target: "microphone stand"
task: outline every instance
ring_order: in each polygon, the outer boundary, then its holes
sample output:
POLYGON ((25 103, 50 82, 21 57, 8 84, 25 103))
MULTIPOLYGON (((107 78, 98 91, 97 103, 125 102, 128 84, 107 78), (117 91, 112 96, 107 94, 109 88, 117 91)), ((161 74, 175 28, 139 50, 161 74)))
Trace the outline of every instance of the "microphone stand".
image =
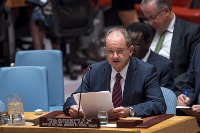
POLYGON ((87 67, 87 68, 83 74, 82 78, 81 87, 79 101, 78 114, 78 119, 79 117, 80 106, 81 100, 82 88, 83 84, 83 80, 86 73, 86 72, 91 70, 93 68, 91 66, 87 67))

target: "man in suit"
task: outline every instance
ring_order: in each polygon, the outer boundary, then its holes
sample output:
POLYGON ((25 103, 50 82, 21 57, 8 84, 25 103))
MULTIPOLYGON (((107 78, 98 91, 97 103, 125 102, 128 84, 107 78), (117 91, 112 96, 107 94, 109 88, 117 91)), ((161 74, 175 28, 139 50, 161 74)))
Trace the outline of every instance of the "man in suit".
POLYGON ((150 36, 150 32, 149 25, 146 24, 141 22, 135 22, 137 23, 133 23, 127 27, 127 30, 131 32, 132 40, 134 46, 134 50, 133 55, 134 56, 140 59, 145 62, 149 63, 153 65, 157 68, 158 75, 158 79, 161 87, 164 87, 172 90, 173 92, 174 90, 173 69, 173 65, 172 61, 158 54, 153 52, 150 48, 150 45, 152 40, 150 36))
MULTIPOLYGON (((130 35, 126 29, 113 28, 109 30, 106 36, 105 49, 107 60, 93 64, 91 65, 92 69, 86 73, 84 81, 82 85, 82 92, 89 92, 108 91, 112 94, 116 94, 115 91, 115 79, 119 79, 114 75, 121 75, 121 79, 118 87, 121 88, 121 91, 117 97, 120 104, 113 109, 108 111, 108 116, 111 118, 118 118, 132 116, 138 116, 145 117, 165 113, 166 109, 166 106, 163 95, 158 82, 156 68, 152 65, 146 63, 132 56, 134 47, 132 44, 132 41, 130 35)), ((66 114, 72 117, 77 117, 78 115, 78 106, 72 95, 66 101, 64 105, 63 110, 66 114)), ((84 113, 81 109, 79 115, 80 117, 84 117, 84 113)), ((74 92, 76 93, 80 92, 81 86, 74 92)), ((114 98, 112 98, 114 106, 115 106, 114 98)))
POLYGON ((192 54, 196 45, 200 40, 200 26, 196 24, 179 19, 173 12, 172 10, 172 6, 170 2, 170 0, 142 0, 141 5, 142 10, 146 18, 148 23, 155 29, 153 35, 154 36, 150 48, 154 51, 156 50, 157 53, 166 57, 173 61, 174 67, 173 72, 174 82, 175 80, 176 93, 177 97, 180 94, 182 85, 186 78, 186 73, 189 67, 190 60, 192 56, 192 54), (157 45, 157 44, 161 44, 162 45, 157 45))
MULTIPOLYGON (((200 114, 199 116, 200 110, 200 75, 200 58, 199 60, 200 54, 200 44, 199 42, 195 49, 192 60, 191 61, 188 73, 188 76, 186 80, 183 85, 182 90, 182 94, 178 96, 177 103, 177 105, 182 106, 192 106, 192 111, 190 110, 182 110, 187 114, 196 117, 200 118, 200 114), (188 93, 185 93, 186 92, 188 93)), ((200 126, 200 121, 198 118, 198 122, 200 126)), ((179 115, 180 114, 180 110, 177 114, 179 115)))

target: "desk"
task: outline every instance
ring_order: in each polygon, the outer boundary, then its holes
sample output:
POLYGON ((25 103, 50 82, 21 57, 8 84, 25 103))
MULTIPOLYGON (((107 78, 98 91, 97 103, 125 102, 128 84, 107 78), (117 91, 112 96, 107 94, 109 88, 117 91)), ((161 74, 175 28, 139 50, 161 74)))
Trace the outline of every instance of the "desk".
MULTIPOLYGON (((157 133, 179 133, 177 132, 184 133, 195 133, 199 131, 199 127, 198 126, 195 118, 194 117, 186 116, 175 116, 168 119, 166 120, 149 128, 145 129, 146 128, 108 128, 104 127, 100 128, 66 128, 46 127, 39 127, 38 125, 36 126, 9 126, 3 125, 5 126, 0 127, 0 133, 38 133, 36 132, 43 133, 103 133, 107 132, 112 133, 116 133, 125 132, 130 133, 128 132, 135 133, 148 133, 152 132, 157 133)), ((32 112, 25 112, 25 118, 28 119, 34 119, 38 117, 40 117, 40 115, 34 115, 34 113, 32 112)))
POLYGON ((0 133, 3 133, 3 128, 4 127, 0 126, 0 133))

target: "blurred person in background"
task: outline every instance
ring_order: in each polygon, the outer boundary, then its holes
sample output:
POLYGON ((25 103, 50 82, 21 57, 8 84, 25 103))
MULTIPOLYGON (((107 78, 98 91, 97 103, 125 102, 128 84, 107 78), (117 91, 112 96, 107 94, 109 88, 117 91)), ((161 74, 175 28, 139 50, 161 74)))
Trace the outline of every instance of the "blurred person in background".
POLYGON ((147 23, 152 26, 152 32, 153 36, 154 36, 150 47, 152 51, 161 55, 171 60, 172 60, 174 66, 173 71, 173 75, 175 86, 175 92, 177 96, 180 95, 182 86, 184 82, 187 77, 187 71, 189 67, 190 61, 192 57, 193 52, 198 42, 200 42, 200 25, 193 23, 180 19, 174 14, 172 10, 172 6, 170 0, 142 0, 141 4, 141 8, 146 18, 147 23))
POLYGON ((149 25, 141 22, 137 22, 133 23, 127 27, 127 30, 131 32, 132 41, 134 46, 134 50, 133 55, 134 56, 140 59, 145 62, 149 63, 155 66, 157 70, 158 74, 158 78, 160 86, 163 87, 170 89, 173 91, 174 91, 174 87, 173 70, 173 65, 172 61, 158 54, 153 52, 150 48, 150 43, 151 45, 152 40, 150 36, 150 30, 149 25))

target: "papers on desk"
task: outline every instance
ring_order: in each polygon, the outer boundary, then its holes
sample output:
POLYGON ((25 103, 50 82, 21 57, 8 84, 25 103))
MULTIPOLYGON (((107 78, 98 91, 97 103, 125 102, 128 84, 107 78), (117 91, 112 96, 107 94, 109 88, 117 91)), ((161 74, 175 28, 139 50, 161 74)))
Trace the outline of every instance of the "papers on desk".
POLYGON ((142 117, 128 117, 124 118, 120 118, 120 119, 125 120, 142 120, 142 117))
POLYGON ((188 106, 176 106, 176 109, 190 109, 192 107, 188 106))
MULTIPOLYGON (((112 101, 111 93, 108 91, 103 91, 99 92, 94 92, 82 93, 81 96, 81 104, 80 104, 83 111, 87 119, 88 118, 95 118, 99 117, 97 115, 99 110, 103 110, 107 111, 111 109, 114 109, 112 101)), ((74 94, 73 96, 77 104, 79 104, 80 93, 76 93, 78 94, 74 94)))
POLYGON ((117 127, 117 125, 115 124, 109 124, 109 123, 105 125, 101 125, 101 127, 117 127))

